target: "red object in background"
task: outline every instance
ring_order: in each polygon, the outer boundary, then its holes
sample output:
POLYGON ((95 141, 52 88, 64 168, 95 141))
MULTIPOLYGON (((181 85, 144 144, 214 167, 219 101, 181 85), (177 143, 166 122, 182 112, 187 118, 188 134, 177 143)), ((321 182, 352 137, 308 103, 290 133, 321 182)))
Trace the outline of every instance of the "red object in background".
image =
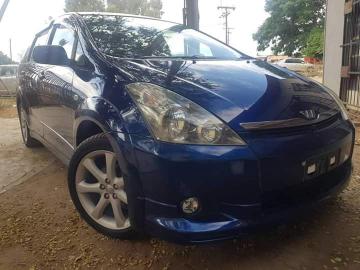
POLYGON ((309 57, 305 57, 304 60, 306 63, 315 64, 322 64, 322 60, 315 58, 309 57))

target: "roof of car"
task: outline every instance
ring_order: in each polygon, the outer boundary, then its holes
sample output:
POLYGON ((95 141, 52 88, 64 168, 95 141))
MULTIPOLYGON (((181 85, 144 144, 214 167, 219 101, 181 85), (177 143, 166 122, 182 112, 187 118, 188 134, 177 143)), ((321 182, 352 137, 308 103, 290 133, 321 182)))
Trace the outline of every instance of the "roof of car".
POLYGON ((289 58, 284 59, 286 60, 290 60, 288 59, 293 60, 305 60, 303 58, 299 58, 289 57, 289 58))
POLYGON ((71 14, 84 15, 101 15, 114 16, 129 17, 145 19, 157 20, 159 21, 168 22, 176 24, 180 24, 172 21, 164 20, 158 18, 146 16, 130 14, 122 13, 103 12, 70 12, 63 15, 71 14))

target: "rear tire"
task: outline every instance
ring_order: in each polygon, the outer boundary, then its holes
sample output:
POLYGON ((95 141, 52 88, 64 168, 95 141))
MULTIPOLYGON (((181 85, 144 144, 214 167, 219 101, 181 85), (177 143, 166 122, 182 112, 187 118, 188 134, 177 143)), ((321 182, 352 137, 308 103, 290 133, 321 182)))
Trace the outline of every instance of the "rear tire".
POLYGON ((69 164, 68 177, 68 186, 73 203, 83 219, 96 230, 105 235, 113 238, 128 239, 132 238, 136 235, 130 223, 130 219, 127 211, 128 205, 125 180, 122 176, 115 153, 110 144, 105 134, 102 133, 91 137, 82 142, 76 150, 69 164))
POLYGON ((39 141, 35 139, 30 135, 30 131, 28 125, 27 116, 26 112, 21 103, 19 103, 18 113, 21 131, 23 142, 24 143, 26 147, 31 148, 39 147, 43 145, 39 142, 39 141))

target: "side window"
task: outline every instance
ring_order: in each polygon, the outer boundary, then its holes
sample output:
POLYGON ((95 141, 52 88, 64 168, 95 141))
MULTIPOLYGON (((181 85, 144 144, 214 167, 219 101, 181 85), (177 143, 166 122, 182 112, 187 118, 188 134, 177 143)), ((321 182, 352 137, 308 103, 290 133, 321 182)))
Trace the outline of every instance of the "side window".
POLYGON ((74 44, 75 39, 75 35, 74 31, 65 27, 61 25, 59 25, 55 28, 55 32, 52 40, 51 45, 58 45, 63 47, 64 48, 67 55, 68 59, 71 59, 72 55, 72 52, 74 44))
MULTIPOLYGON (((49 29, 48 29, 44 31, 40 33, 40 34, 34 41, 34 45, 30 51, 31 52, 30 57, 32 60, 32 53, 33 49, 37 46, 47 45, 48 43, 49 33, 49 29)), ((25 57, 27 60, 29 56, 27 55, 25 57)))
POLYGON ((47 45, 48 41, 48 32, 50 31, 47 31, 43 33, 39 36, 37 38, 35 42, 34 48, 36 46, 47 45))

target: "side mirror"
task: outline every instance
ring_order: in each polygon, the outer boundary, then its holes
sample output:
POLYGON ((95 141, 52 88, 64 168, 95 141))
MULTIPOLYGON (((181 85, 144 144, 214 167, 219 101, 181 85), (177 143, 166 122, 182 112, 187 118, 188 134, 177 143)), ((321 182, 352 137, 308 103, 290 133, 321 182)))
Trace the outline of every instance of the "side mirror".
POLYGON ((32 57, 35 62, 41 64, 57 65, 62 66, 67 66, 71 63, 70 62, 67 56, 66 52, 63 47, 55 45, 48 45, 44 46, 36 46, 33 51, 32 57))

